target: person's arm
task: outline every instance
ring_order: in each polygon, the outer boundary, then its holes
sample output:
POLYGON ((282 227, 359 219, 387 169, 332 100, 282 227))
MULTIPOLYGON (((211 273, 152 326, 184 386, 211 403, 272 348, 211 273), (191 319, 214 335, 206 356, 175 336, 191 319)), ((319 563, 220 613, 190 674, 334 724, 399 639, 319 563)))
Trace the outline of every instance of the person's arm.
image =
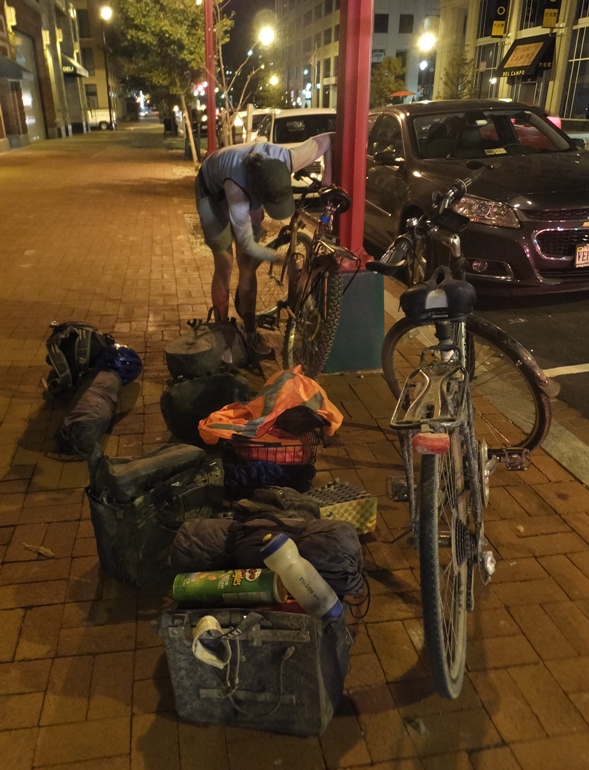
POLYGON ((324 185, 330 185, 332 180, 332 148, 335 138, 335 134, 331 132, 318 135, 309 139, 302 143, 290 148, 292 167, 292 174, 310 165, 323 155, 324 157, 324 171, 322 181, 324 185))
POLYGON ((252 225, 249 199, 242 189, 229 179, 224 182, 224 188, 228 204, 230 222, 236 240, 241 249, 251 257, 260 261, 276 261, 278 253, 274 250, 258 244, 255 240, 252 225))

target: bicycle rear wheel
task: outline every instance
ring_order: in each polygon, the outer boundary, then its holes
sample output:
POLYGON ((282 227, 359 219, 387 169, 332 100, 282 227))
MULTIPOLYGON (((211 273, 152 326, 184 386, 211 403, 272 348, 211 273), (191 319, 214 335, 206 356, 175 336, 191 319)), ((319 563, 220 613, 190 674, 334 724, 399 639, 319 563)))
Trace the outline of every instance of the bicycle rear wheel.
POLYGON ((303 302, 293 317, 289 317, 286 325, 283 350, 283 365, 285 369, 290 369, 302 363, 304 373, 308 376, 314 378, 322 371, 332 347, 340 317, 343 288, 343 283, 340 270, 325 271, 315 276, 303 302))
POLYGON ((468 500, 466 462, 463 451, 463 437, 460 427, 450 434, 450 450, 444 455, 423 455, 421 464, 419 512, 420 577, 423 611, 424 634, 436 690, 441 696, 452 699, 458 697, 463 682, 466 654, 468 573, 469 505, 468 500))
MULTIPOLYGON (((471 316, 466 320, 467 340, 467 356, 473 404, 476 412, 475 429, 478 437, 485 439, 491 450, 514 449, 533 449, 541 443, 547 434, 551 424, 551 410, 549 397, 541 390, 528 363, 505 343, 502 331, 475 316, 471 316)), ((421 354, 425 348, 437 344, 434 325, 415 326, 409 319, 405 318, 397 322, 386 335, 382 350, 383 375, 393 395, 398 398, 408 375, 418 368, 421 354)))

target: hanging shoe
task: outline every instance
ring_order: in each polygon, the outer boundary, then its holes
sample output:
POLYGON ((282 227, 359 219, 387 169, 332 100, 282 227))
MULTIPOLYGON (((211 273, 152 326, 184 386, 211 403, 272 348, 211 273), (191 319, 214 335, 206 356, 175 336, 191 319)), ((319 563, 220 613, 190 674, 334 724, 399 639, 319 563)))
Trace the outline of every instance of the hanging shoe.
POLYGON ((259 333, 257 331, 246 334, 246 341, 251 358, 255 360, 275 359, 275 352, 274 348, 270 347, 259 333))

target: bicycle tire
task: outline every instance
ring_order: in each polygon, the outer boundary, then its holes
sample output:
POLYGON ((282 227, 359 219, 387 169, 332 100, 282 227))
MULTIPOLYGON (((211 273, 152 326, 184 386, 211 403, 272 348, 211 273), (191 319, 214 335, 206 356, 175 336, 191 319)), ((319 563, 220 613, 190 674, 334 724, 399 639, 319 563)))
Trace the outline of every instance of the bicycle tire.
POLYGON ((464 493, 467 474, 462 450, 460 429, 456 428, 450 435, 450 451, 441 455, 426 455, 422 456, 419 496, 419 537, 420 579, 423 613, 424 637, 436 689, 443 698, 455 699, 459 695, 463 681, 466 657, 467 597, 469 582, 468 550, 464 547, 466 534, 469 530, 469 506, 464 493), (455 486, 453 494, 448 489, 451 479, 455 486))
MULTIPOLYGON (((477 416, 477 433, 486 439, 491 451, 501 451, 505 449, 533 449, 541 444, 550 429, 551 419, 550 399, 538 385, 529 364, 505 343, 493 326, 474 316, 469 316, 466 321, 467 339, 470 351, 474 348, 474 364, 470 369, 473 402, 477 416)), ((421 351, 428 345, 436 344, 433 325, 418 326, 408 319, 403 317, 388 331, 382 346, 382 365, 384 377, 393 395, 398 399, 407 376, 418 367, 421 351)))
MULTIPOLYGON (((289 253, 290 249, 290 241, 276 249, 280 257, 280 263, 266 262, 261 264, 256 271, 257 285, 256 316, 265 315, 275 315, 279 302, 286 302, 288 295, 288 286, 289 280, 288 276, 290 259, 289 253)), ((307 258, 311 248, 312 240, 306 233, 297 232, 297 251, 296 264, 300 267, 307 258), (299 246, 303 246, 303 251, 299 253, 299 246)), ((238 289, 236 289, 234 302, 237 314, 241 317, 238 289)))
POLYGON ((332 348, 340 318, 343 290, 343 280, 339 270, 328 270, 316 276, 305 301, 294 315, 288 318, 285 330, 283 349, 283 365, 285 369, 291 369, 300 363, 306 375, 315 379, 324 368, 332 348))

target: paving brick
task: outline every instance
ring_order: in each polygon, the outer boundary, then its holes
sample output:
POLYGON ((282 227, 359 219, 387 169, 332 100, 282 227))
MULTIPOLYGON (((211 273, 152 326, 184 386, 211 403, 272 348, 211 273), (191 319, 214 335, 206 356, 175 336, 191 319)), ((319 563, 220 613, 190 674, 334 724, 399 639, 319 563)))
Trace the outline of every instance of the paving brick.
POLYGON ((529 663, 534 663, 538 661, 538 656, 528 641, 523 635, 515 636, 473 640, 469 642, 467 650, 467 665, 470 671, 498 668, 529 663))
POLYGON ((46 534, 43 543, 44 547, 48 548, 55 553, 56 558, 64 558, 72 556, 72 551, 77 532, 78 525, 78 521, 60 521, 48 524, 46 534))
POLYGON ((25 614, 24 610, 18 609, 13 610, 0 611, 0 627, 3 631, 0 635, 0 661, 11 661, 16 649, 23 620, 25 614))
POLYGON ((135 623, 124 623, 122 624, 80 628, 63 629, 60 634, 57 655, 63 656, 122 651, 133 649, 135 640, 135 623))
POLYGON ((36 661, 17 662, 0 664, 0 695, 20 694, 45 691, 47 685, 51 663, 49 660, 34 660, 36 661))
POLYGON ((572 478, 568 472, 552 458, 544 453, 535 452, 532 458, 532 462, 547 478, 550 482, 563 482, 570 481, 572 478))
POLYGON ((481 673, 471 673, 470 677, 474 686, 502 739, 507 743, 517 740, 528 740, 544 736, 545 732, 540 722, 507 671, 500 670, 481 673))
POLYGON ((419 730, 409 727, 410 736, 417 749, 420 756, 425 756, 449 753, 456 753, 496 745, 500 742, 500 737, 485 709, 481 709, 425 715, 419 719, 419 730))
POLYGON ((20 514, 24 500, 24 494, 19 493, 17 494, 8 494, 0 496, 0 526, 6 526, 18 524, 20 514))
POLYGON ((51 770, 130 770, 130 756, 127 755, 76 762, 56 765, 51 765, 51 770))
POLYGON ((229 770, 228 760, 225 741, 225 732, 223 726, 213 725, 203 727, 178 723, 178 734, 180 758, 180 770, 229 770))
POLYGON ((478 611, 475 604, 475 611, 468 614, 468 638, 472 639, 489 638, 503 636, 513 636, 518 634, 520 630, 514 620, 504 608, 478 611))
POLYGON ((134 679, 138 680, 142 679, 161 678, 168 675, 168 669, 165 651, 158 647, 150 648, 138 650, 135 654, 134 665, 134 679))
POLYGON ((80 557, 72 560, 69 583, 67 588, 66 601, 70 602, 101 599, 102 578, 97 557, 80 557))
POLYGON ((4 559, 7 562, 36 560, 38 555, 24 546, 24 543, 37 546, 42 544, 46 530, 46 525, 42 524, 32 524, 30 525, 20 525, 16 527, 11 541, 4 559))
POLYGON ((522 770, 509 747, 505 747, 490 748, 474 752, 470 754, 470 760, 474 770, 522 770))
POLYGON ((513 744, 512 749, 523 770, 552 770, 563 765, 563 759, 567 770, 585 770, 589 765, 589 734, 579 734, 577 735, 556 737, 540 740, 513 744))
POLYGON ((131 770, 151 770, 156 768, 163 770, 180 770, 179 759, 178 734, 178 726, 168 716, 150 714, 133 716, 132 723, 131 770))
POLYGON ((575 654, 575 650, 541 606, 537 605, 530 605, 526 606, 511 607, 511 613, 522 630, 540 657, 546 660, 558 658, 567 658, 575 654))
POLYGON ((577 653, 581 655, 589 655, 589 620, 574 602, 567 602, 565 603, 551 604, 551 603, 544 605, 544 609, 564 636, 577 653))
POLYGON ((0 584, 32 583, 45 581, 47 580, 51 581, 67 579, 70 571, 70 559, 40 559, 36 561, 16 562, 4 565, 0 574, 0 584))
POLYGON ((93 658, 89 656, 79 656, 68 658, 58 658, 53 661, 40 723, 42 725, 60 724, 71 722, 78 722, 86 717, 93 664, 93 658))
POLYGON ((582 512, 576 512, 578 513, 563 514, 563 518, 570 527, 574 530, 587 542, 589 542, 589 514, 582 512))
POLYGON ((10 585, 0 587, 0 609, 8 609, 20 607, 34 606, 54 604, 58 604, 64 602, 65 592, 67 583, 63 580, 55 580, 42 582, 10 585))
POLYGON ((552 578, 533 580, 522 582, 507 582, 498 584, 494 586, 494 591, 502 602, 509 607, 523 605, 538 604, 552 602, 561 602, 566 601, 567 596, 552 578))
POLYGON ((175 702, 173 687, 169 678, 161 678, 157 679, 148 679, 135 681, 133 685, 133 714, 164 712, 169 712, 174 710, 175 702))
POLYGON ((79 628, 85 626, 95 626, 116 624, 134 621, 137 613, 135 599, 130 600, 126 599, 115 599, 66 603, 64 607, 64 614, 62 622, 62 628, 79 628))
POLYGON ((97 557, 97 550, 95 538, 82 538, 76 540, 72 550, 72 557, 97 557))
POLYGON ((369 623, 368 628, 369 635, 381 665, 384 671, 387 681, 391 682, 400 679, 413 679, 425 677, 425 670, 409 635, 401 622, 369 623))
POLYGON ((346 688, 351 690, 357 688, 381 684, 385 682, 385 676, 378 657, 375 653, 365 653, 352 656, 345 683, 346 688))
POLYGON ((546 732, 550 736, 568 734, 588 731, 589 727, 547 669, 542 664, 533 666, 515 667, 509 669, 509 674, 525 698, 546 732))
POLYGON ((319 739, 328 770, 343 768, 365 764, 369 764, 371 760, 358 720, 355 715, 352 704, 344 701, 325 732, 319 739))
POLYGON ((589 490, 577 481, 559 481, 546 484, 539 484, 532 487, 540 496, 546 502, 559 514, 568 514, 579 511, 584 512, 589 511, 589 490))
POLYGON ((540 558, 540 563, 555 580, 567 594, 571 599, 585 599, 589 598, 589 578, 584 575, 566 556, 559 555, 540 558))
POLYGON ((36 693, 18 694, 0 696, 0 731, 5 730, 12 730, 23 728, 35 727, 38 722, 39 716, 43 702, 44 692, 34 692, 36 693))
POLYGON ((435 757, 427 757, 422 760, 423 766, 426 770, 474 770, 470 761, 469 756, 466 752, 459 752, 457 753, 450 753, 435 757))
POLYGON ((372 761, 377 762, 392 759, 415 756, 417 752, 401 716, 396 708, 392 697, 386 685, 379 685, 368 689, 354 691, 351 696, 361 724, 362 730, 372 761))
POLYGON ((589 692, 581 692, 577 693, 568 693, 568 696, 581 715, 582 715, 587 723, 589 723, 589 692))
POLYGON ((88 719, 97 719, 109 717, 131 715, 133 694, 133 674, 134 652, 123 652, 102 654, 95 656, 88 710, 88 719))
POLYGON ((467 710, 481 707, 481 702, 469 679, 466 676, 459 698, 451 700, 443 699, 438 695, 430 678, 419 680, 394 682, 388 685, 397 708, 402 717, 419 717, 426 714, 460 710, 467 710))
POLYGON ((80 504, 75 505, 34 506, 27 508, 23 508, 18 519, 19 524, 51 523, 55 522, 72 521, 80 520, 81 510, 80 504))
POLYGON ((549 661, 546 664, 548 668, 565 692, 570 693, 589 691, 589 657, 584 656, 569 659, 549 661))
POLYGON ((292 766, 294 759, 298 768, 308 768, 308 770, 324 770, 325 766, 318 738, 297 738, 289 736, 269 736, 262 741, 255 739, 241 741, 228 745, 229 765, 231 770, 274 770, 278 767, 292 766))
POLYGON ((130 742, 130 719, 121 717, 58 725, 44 726, 40 728, 34 762, 35 766, 43 766, 116 756, 128 753, 130 742))
POLYGON ((30 729, 7 730, 0 733, 0 755, 4 767, 10 770, 30 770, 33 765, 33 760, 38 732, 37 728, 28 728, 30 729))
POLYGON ((37 607, 27 610, 23 624, 15 656, 16 660, 31 659, 52 658, 55 654, 57 647, 61 619, 63 612, 63 604, 37 607))

